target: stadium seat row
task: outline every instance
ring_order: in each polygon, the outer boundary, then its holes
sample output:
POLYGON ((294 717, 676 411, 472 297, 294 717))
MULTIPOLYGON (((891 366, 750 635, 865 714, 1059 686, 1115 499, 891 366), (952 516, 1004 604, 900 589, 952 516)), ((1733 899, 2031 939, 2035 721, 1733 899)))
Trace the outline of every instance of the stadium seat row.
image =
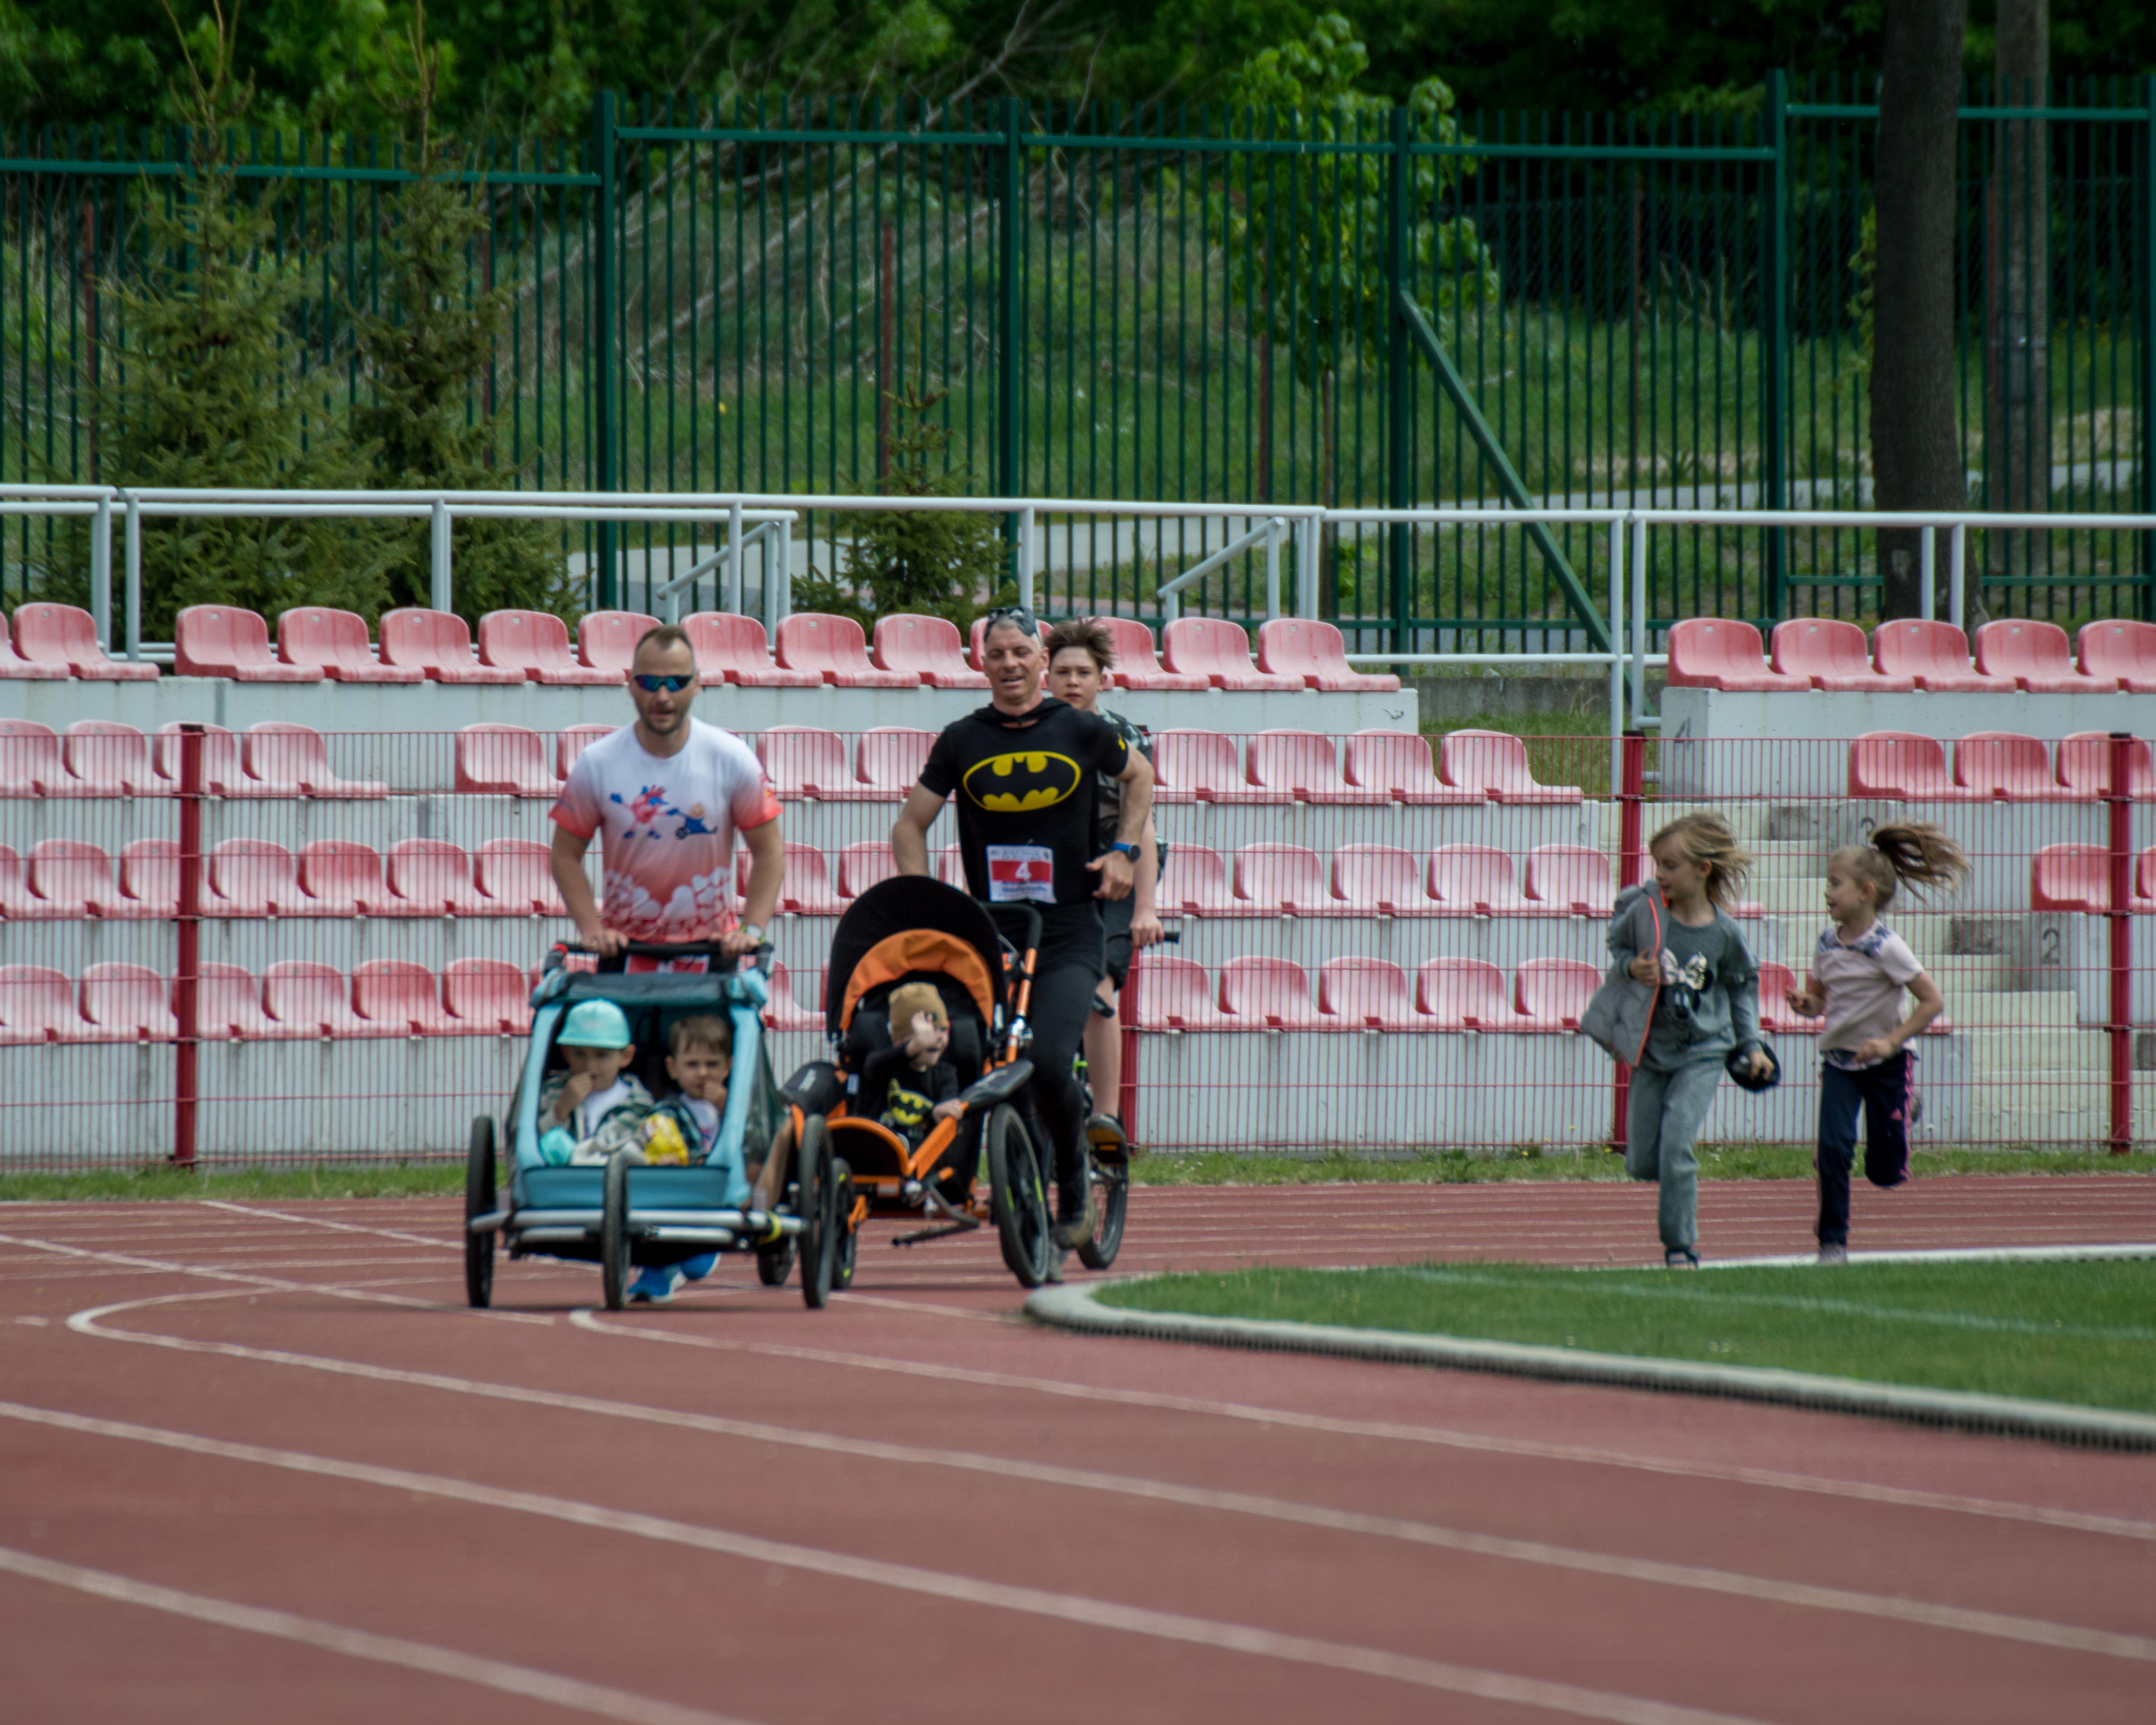
MULTIPOLYGON (((1901 732, 1868 732, 1851 744, 1848 763, 1849 794, 1854 798, 1956 802, 2054 802, 2095 800, 2108 793, 2112 742, 2106 732, 2075 732, 2058 743, 2056 762, 2042 739, 2007 732, 1977 732, 1956 742, 1950 777, 1943 744, 1935 737, 1901 732)), ((2128 795, 2134 800, 2156 800, 2156 775, 2148 741, 2136 738, 2129 746, 2128 795)))
MULTIPOLYGON (((2045 846, 2031 858, 2030 904, 2034 910, 2110 914, 2115 907, 2110 853, 2103 845, 2061 844, 2045 846)), ((2133 860, 2128 883, 2128 911, 2135 915, 2156 915, 2156 845, 2141 851, 2133 860)))
POLYGON ((1768 692, 2005 692, 2065 693, 2156 692, 2156 624, 2116 619, 2084 624, 2071 649, 2063 628, 2047 622, 2002 619, 1979 626, 1972 662, 1969 639, 1953 624, 1911 619, 1881 623, 1868 643, 1857 624, 1830 619, 1792 619, 1774 626, 1769 664, 1757 628, 1745 621, 1697 618, 1676 623, 1670 630, 1668 681, 1671 686, 1768 692))
MULTIPOLYGON (((177 721, 162 726, 153 737, 123 723, 92 720, 76 721, 62 734, 33 721, 0 717, 0 797, 95 798, 173 795, 179 788, 182 743, 177 721)), ((383 782, 345 780, 330 768, 325 737, 310 726, 283 721, 260 721, 239 736, 219 726, 203 726, 202 768, 204 791, 222 797, 379 798, 388 793, 383 782)))

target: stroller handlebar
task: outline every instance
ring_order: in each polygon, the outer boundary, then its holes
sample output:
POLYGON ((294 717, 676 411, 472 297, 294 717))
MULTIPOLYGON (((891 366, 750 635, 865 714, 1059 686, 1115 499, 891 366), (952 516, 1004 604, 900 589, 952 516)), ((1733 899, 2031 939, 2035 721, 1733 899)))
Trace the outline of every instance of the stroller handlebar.
MULTIPOLYGON (((730 957, 718 940, 680 942, 665 942, 630 940, 619 949, 623 955, 666 959, 701 957, 723 961, 730 957)), ((551 954, 557 962, 560 956, 572 953, 604 957, 596 945, 580 941, 555 942, 551 954)), ((737 957, 750 959, 757 968, 767 970, 775 947, 767 941, 737 957)))

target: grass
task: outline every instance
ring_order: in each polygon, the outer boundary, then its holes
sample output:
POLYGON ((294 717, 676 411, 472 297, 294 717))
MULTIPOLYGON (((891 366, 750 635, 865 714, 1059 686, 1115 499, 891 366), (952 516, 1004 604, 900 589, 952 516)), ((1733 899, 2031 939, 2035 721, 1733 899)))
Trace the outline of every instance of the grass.
POLYGON ((465 1165, 461 1158, 435 1163, 335 1165, 280 1168, 246 1168, 191 1173, 166 1165, 79 1172, 0 1174, 0 1202, 110 1200, 352 1199, 430 1196, 463 1192, 465 1165))
POLYGON ((1171 1276, 1101 1290, 1102 1301, 1119 1307, 1460 1336, 1786 1370, 2156 1413, 2156 1260, 2076 1262, 1855 1265, 1829 1272, 1810 1267, 1732 1269, 1676 1276, 1665 1271, 1579 1271, 1512 1265, 1411 1266, 1351 1271, 1261 1270, 1215 1276, 1171 1276))
MULTIPOLYGON (((1622 1158, 1602 1150, 1550 1150, 1528 1146, 1496 1153, 1432 1149, 1412 1155, 1378 1158, 1337 1151, 1305 1157, 1234 1151, 1147 1154, 1131 1163, 1134 1183, 1166 1186, 1282 1185, 1341 1183, 1489 1183, 1528 1181, 1620 1182, 1625 1178, 1622 1158)), ((1967 1174, 2097 1173, 2156 1175, 2156 1153, 2107 1153, 2010 1149, 1996 1151, 1947 1149, 1912 1151, 1911 1170, 1916 1179, 1967 1174)), ((1811 1179, 1814 1152, 1804 1146, 1734 1145, 1699 1147, 1700 1175, 1707 1179, 1811 1179)))

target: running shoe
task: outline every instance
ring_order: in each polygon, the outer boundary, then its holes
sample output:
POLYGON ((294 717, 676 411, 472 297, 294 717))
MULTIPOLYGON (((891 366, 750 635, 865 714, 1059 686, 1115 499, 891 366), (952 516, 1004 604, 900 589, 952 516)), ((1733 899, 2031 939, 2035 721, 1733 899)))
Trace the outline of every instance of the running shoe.
POLYGON ((1051 1253, 1042 1279, 1044 1285, 1062 1285, 1065 1281, 1063 1262, 1065 1254, 1060 1250, 1051 1253))
POLYGON ((669 1303, 684 1279, 681 1268, 676 1265, 660 1268, 647 1269, 639 1274, 628 1291, 627 1303, 634 1305, 656 1305, 669 1303))
POLYGON ((718 1263, 721 1255, 716 1250, 699 1255, 682 1261, 678 1267, 689 1281, 701 1281, 708 1276, 718 1263))
POLYGON ((1666 1268, 1675 1270, 1697 1270, 1700 1266, 1700 1260, 1696 1251, 1681 1249, 1668 1250, 1666 1254, 1666 1268))
POLYGON ((1053 1231, 1053 1240, 1056 1247, 1065 1252, 1077 1250, 1090 1244, 1094 1237, 1092 1209, 1090 1200, 1075 1220, 1057 1224, 1053 1231))
POLYGON ((1848 1261, 1848 1251, 1845 1245, 1834 1244, 1821 1244, 1815 1261, 1820 1266, 1845 1265, 1848 1261))

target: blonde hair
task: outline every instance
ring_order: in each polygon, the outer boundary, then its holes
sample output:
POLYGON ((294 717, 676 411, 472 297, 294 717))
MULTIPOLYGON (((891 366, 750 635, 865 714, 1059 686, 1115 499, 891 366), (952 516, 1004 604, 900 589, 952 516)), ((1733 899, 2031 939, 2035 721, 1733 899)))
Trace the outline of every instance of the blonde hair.
POLYGON ((911 1034, 911 1019, 917 1014, 926 1013, 940 1029, 949 1029, 948 1015, 939 993, 934 984, 923 982, 904 984, 894 991, 888 1002, 890 1030, 895 1041, 905 1041, 911 1034))
POLYGON ((1873 887, 1875 910, 1884 910, 1901 885, 1958 886, 1970 871, 1969 861, 1956 843, 1937 826, 1921 823, 1895 823, 1876 829, 1868 845, 1842 847, 1830 855, 1828 866, 1845 869, 1856 881, 1873 887))
POLYGON ((713 1014, 696 1014, 677 1020, 669 1030, 668 1053, 676 1057, 691 1047, 707 1052, 722 1055, 731 1059, 733 1050, 732 1028, 726 1019, 713 1014))
POLYGON ((1694 813, 1667 823, 1654 834, 1649 847, 1650 854, 1666 840, 1676 840, 1685 860, 1706 872, 1705 891, 1711 903, 1726 911, 1737 903, 1740 889, 1754 863, 1753 856, 1741 846, 1723 819, 1711 813, 1694 813))

